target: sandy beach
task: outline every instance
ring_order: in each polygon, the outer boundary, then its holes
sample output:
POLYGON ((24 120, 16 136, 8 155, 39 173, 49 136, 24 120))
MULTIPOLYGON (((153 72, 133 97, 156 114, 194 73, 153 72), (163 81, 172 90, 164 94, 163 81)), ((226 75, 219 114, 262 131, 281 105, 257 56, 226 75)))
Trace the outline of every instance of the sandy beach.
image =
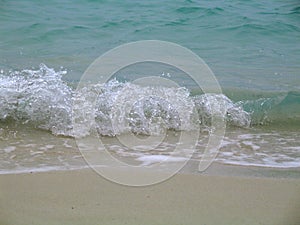
POLYGON ((162 183, 146 187, 129 187, 116 184, 106 180, 90 169, 83 170, 3 175, 0 176, 0 188, 1 192, 0 207, 0 225, 57 224, 164 224, 294 224, 300 224, 300 179, 272 178, 237 176, 224 176, 181 173, 162 183))

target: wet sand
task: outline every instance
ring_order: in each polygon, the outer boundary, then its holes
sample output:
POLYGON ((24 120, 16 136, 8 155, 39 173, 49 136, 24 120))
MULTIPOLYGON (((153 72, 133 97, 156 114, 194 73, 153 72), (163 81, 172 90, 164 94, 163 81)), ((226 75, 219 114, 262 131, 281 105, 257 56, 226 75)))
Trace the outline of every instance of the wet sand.
POLYGON ((90 169, 83 170, 65 171, 4 175, 0 175, 0 225, 57 224, 71 225, 82 224, 194 224, 300 224, 300 179, 286 178, 268 178, 258 177, 194 174, 181 173, 162 183, 146 187, 129 187, 116 184, 106 180, 90 169))

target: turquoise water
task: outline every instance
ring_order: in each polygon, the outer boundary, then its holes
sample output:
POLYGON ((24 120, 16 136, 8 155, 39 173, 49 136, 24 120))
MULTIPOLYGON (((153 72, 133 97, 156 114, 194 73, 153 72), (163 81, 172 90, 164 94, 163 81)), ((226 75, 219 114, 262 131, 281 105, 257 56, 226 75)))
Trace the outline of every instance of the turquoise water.
POLYGON ((70 70, 65 79, 77 79, 95 58, 112 48, 128 42, 149 39, 156 39, 174 42, 189 48, 205 60, 215 73, 220 83, 224 86, 255 88, 261 90, 272 90, 299 91, 300 78, 299 74, 300 48, 300 3, 296 0, 284 1, 274 0, 269 2, 249 1, 238 3, 234 1, 123 1, 45 1, 2 1, 0 5, 1 55, 0 64, 1 68, 18 69, 37 67, 41 62, 50 67, 58 68, 62 66, 70 70))
MULTIPOLYGON (((71 165, 75 167, 82 164, 77 163, 78 155, 69 151, 71 137, 91 135, 93 129, 101 135, 108 136, 122 135, 130 130, 138 134, 147 135, 159 135, 162 128, 176 131, 185 130, 191 131, 200 124, 201 130, 210 127, 211 114, 217 114, 221 105, 226 112, 224 119, 229 127, 217 161, 223 163, 277 167, 296 167, 300 165, 300 36, 300 4, 298 0, 264 2, 256 0, 242 2, 230 1, 109 1, 102 0, 22 1, 10 1, 0 0, 0 153, 2 160, 0 171, 29 170, 36 167, 43 168, 67 168, 71 165), (90 95, 96 87, 91 87, 84 93, 76 92, 75 87, 82 74, 95 59, 109 50, 122 44, 140 40, 161 40, 173 42, 188 48, 197 54, 209 65, 222 87, 224 95, 203 96, 188 79, 180 80, 173 69, 162 67, 148 67, 146 73, 158 75, 168 74, 187 89, 173 89, 151 90, 121 81, 132 81, 138 70, 128 70, 126 76, 99 89, 104 94, 99 97, 96 111, 87 111, 90 95), (128 101, 135 96, 146 98, 149 94, 158 96, 135 104, 129 114, 119 118, 119 121, 131 121, 129 126, 120 127, 117 132, 112 129, 110 119, 114 98, 120 91, 124 91, 124 101, 128 101), (94 115, 95 121, 91 130, 83 125, 77 134, 72 131, 72 102, 80 101, 80 107, 87 110, 86 115, 94 115), (200 117, 185 118, 179 121, 180 115, 186 115, 195 109, 200 117), (164 125, 154 126, 157 117, 166 121, 164 125), (206 104, 217 107, 210 110, 204 107, 206 104), (40 143, 40 134, 45 143, 40 143), (35 156, 42 156, 35 162, 35 156), (193 109, 186 107, 195 104, 193 109), (173 98, 170 93, 177 97, 173 98)), ((133 153, 130 149, 120 154, 124 155, 133 153)))

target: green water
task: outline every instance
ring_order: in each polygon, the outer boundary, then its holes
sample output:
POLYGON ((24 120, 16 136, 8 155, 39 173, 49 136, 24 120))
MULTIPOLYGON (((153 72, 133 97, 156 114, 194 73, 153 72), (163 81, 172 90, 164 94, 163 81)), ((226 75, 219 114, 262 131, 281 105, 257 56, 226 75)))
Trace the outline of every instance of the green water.
POLYGON ((238 3, 234 1, 123 1, 67 1, 5 1, 1 0, 0 7, 1 52, 0 65, 3 69, 24 69, 44 63, 50 67, 58 68, 62 66, 70 70, 65 79, 71 80, 79 78, 82 73, 94 59, 108 50, 121 44, 133 41, 149 39, 156 39, 174 42, 189 48, 205 60, 215 73, 222 86, 244 87, 248 89, 271 90, 299 91, 300 31, 300 5, 298 0, 261 2, 257 0, 238 3))

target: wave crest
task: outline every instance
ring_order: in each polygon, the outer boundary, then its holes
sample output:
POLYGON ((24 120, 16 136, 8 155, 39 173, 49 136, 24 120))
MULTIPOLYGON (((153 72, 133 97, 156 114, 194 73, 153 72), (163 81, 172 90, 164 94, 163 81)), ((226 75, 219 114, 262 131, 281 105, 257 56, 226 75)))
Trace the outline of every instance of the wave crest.
POLYGON ((54 135, 77 136, 85 136, 96 132, 101 135, 112 136, 127 132, 149 135, 159 135, 164 129, 185 130, 190 130, 210 127, 212 116, 218 116, 235 126, 246 127, 250 126, 251 116, 240 105, 233 103, 227 96, 220 94, 207 94, 191 97, 189 91, 185 88, 149 87, 143 87, 129 82, 123 83, 113 80, 103 84, 90 84, 79 90, 74 90, 65 83, 61 78, 67 71, 55 71, 41 63, 39 70, 24 70, 20 72, 12 72, 5 76, 0 76, 0 122, 12 120, 18 122, 32 124, 39 128, 51 131, 54 135))

